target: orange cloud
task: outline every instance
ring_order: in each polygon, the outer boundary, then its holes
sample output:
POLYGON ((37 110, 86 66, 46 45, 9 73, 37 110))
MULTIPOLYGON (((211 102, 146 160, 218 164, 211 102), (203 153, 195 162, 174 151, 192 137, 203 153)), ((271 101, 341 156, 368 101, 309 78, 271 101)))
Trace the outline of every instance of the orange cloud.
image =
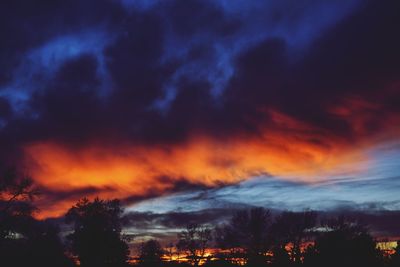
MULTIPOLYGON (((143 196, 154 193, 159 194, 172 189, 175 182, 185 179, 191 183, 213 186, 223 183, 235 183, 250 177, 267 173, 286 179, 295 179, 310 183, 321 178, 321 174, 332 172, 340 165, 342 169, 347 165, 353 171, 355 167, 349 163, 359 162, 363 156, 356 147, 348 150, 341 140, 333 138, 305 124, 277 112, 271 112, 271 117, 277 128, 273 129, 264 128, 262 135, 255 137, 238 136, 224 140, 200 136, 195 136, 184 143, 172 145, 159 145, 147 146, 130 144, 113 146, 93 144, 75 150, 53 142, 40 142, 31 144, 25 147, 26 162, 35 180, 38 184, 51 190, 59 191, 78 190, 88 187, 103 188, 111 188, 112 190, 100 190, 94 194, 104 197, 126 198, 132 196, 143 196), (160 177, 170 177, 167 179, 160 179, 160 177)), ((41 202, 44 208, 39 217, 58 216, 65 212, 77 199, 69 198, 55 203, 41 202)))

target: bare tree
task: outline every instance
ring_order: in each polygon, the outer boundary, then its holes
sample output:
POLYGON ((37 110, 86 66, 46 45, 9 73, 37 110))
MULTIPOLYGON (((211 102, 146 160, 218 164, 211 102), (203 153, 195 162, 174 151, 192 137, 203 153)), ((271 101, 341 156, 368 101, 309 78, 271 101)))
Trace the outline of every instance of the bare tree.
POLYGON ((175 245, 171 242, 166 245, 164 250, 166 255, 168 256, 170 262, 171 261, 173 260, 174 250, 175 245))
POLYGON ((20 175, 15 169, 10 168, 0 175, 0 239, 2 239, 13 233, 22 233, 27 229, 23 229, 24 222, 31 219, 32 214, 36 209, 32 202, 39 193, 34 186, 32 179, 27 176, 20 175))
POLYGON ((5 213, 11 210, 16 202, 31 201, 39 194, 38 189, 34 188, 32 179, 29 176, 23 175, 20 177, 16 170, 12 168, 7 170, 0 177, 0 212, 5 213))
POLYGON ((216 232, 216 240, 218 245, 222 248, 227 249, 231 249, 231 252, 237 254, 237 248, 244 250, 244 256, 247 260, 247 262, 264 262, 266 253, 270 246, 269 232, 270 222, 270 212, 263 208, 254 208, 250 210, 238 211, 227 224, 217 227, 216 232))
POLYGON ((271 231, 275 240, 275 245, 279 246, 277 250, 284 248, 287 245, 291 245, 291 260, 295 262, 300 262, 302 256, 301 253, 301 246, 312 234, 312 228, 316 226, 317 217, 316 213, 312 211, 305 211, 303 212, 284 212, 277 217, 274 223, 271 227, 271 231))
POLYGON ((194 224, 189 224, 178 236, 179 242, 178 240, 177 248, 186 251, 188 257, 193 264, 193 265, 198 266, 200 262, 204 257, 207 248, 212 239, 212 234, 211 230, 207 227, 194 224))

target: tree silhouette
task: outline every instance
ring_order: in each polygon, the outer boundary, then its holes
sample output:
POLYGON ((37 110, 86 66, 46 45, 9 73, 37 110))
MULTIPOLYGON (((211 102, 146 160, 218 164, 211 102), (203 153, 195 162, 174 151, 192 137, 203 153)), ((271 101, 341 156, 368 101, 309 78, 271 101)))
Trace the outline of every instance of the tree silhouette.
POLYGON ((390 265, 391 267, 395 267, 396 265, 396 267, 400 266, 400 241, 397 241, 397 246, 395 250, 395 252, 392 256, 391 254, 390 261, 390 265))
POLYGON ((177 235, 179 240, 177 244, 177 249, 180 250, 186 251, 188 259, 192 262, 193 265, 198 266, 201 260, 203 259, 208 245, 212 239, 212 233, 210 229, 204 226, 196 224, 189 224, 182 232, 177 235))
POLYGON ((235 214, 228 223, 216 229, 216 241, 221 248, 230 249, 233 253, 235 248, 241 248, 245 251, 245 256, 248 265, 255 265, 260 266, 266 263, 266 253, 270 247, 269 236, 269 228, 271 223, 270 212, 263 208, 254 208, 248 211, 240 211, 235 214))
POLYGON ((381 266, 382 262, 382 255, 376 247, 376 243, 366 228, 358 223, 347 221, 342 216, 324 225, 324 231, 316 238, 314 247, 310 247, 305 255, 305 262, 307 266, 328 266, 326 267, 347 266, 381 266))
POLYGON ((29 254, 28 261, 30 262, 29 266, 39 266, 46 267, 61 266, 59 267, 68 266, 73 266, 72 260, 65 256, 64 247, 60 240, 59 235, 59 230, 57 226, 52 223, 48 222, 36 221, 36 225, 31 229, 31 235, 27 238, 29 238, 30 256, 29 254))
MULTIPOLYGON (((229 254, 222 250, 217 255, 204 257, 212 239, 211 230, 207 227, 191 223, 179 234, 176 250, 172 250, 173 244, 168 245, 170 261, 164 263, 163 259, 165 252, 158 241, 150 240, 140 245, 139 265, 143 267, 204 265, 205 266, 236 266, 244 259, 247 266, 257 266, 284 267, 302 265, 309 267, 325 266, 330 267, 342 266, 347 267, 353 266, 374 267, 383 266, 394 267, 400 266, 400 247, 398 246, 395 253, 383 261, 383 253, 376 248, 376 243, 366 227, 356 222, 340 217, 324 222, 317 229, 316 224, 316 213, 308 211, 299 213, 283 212, 271 223, 270 212, 262 207, 237 212, 228 222, 215 228, 215 239, 219 248, 231 250, 229 254), (178 252, 184 252, 189 262, 172 261, 173 255, 178 252), (304 252, 302 246, 313 237, 313 241, 304 252)), ((71 267, 75 266, 72 260, 66 256, 64 244, 60 238, 60 232, 57 226, 60 220, 37 221, 33 215, 35 208, 33 201, 38 194, 31 179, 17 174, 15 170, 10 169, 0 177, 0 254, 1 266, 10 267, 38 266, 45 267, 71 267)), ((66 221, 73 225, 73 232, 67 236, 71 250, 82 267, 128 267, 129 250, 121 230, 121 218, 123 210, 118 200, 101 200, 97 198, 92 201, 83 198, 67 212, 66 221)))
POLYGON ((33 183, 31 178, 19 174, 15 168, 7 168, 1 176, 0 174, 0 242, 9 235, 15 233, 20 233, 26 221, 30 221, 32 214, 36 209, 32 203, 33 199, 38 195, 38 191, 34 188, 33 183))
POLYGON ((162 259, 165 253, 160 244, 158 241, 152 239, 148 241, 141 244, 140 247, 140 254, 139 258, 140 266, 150 266, 148 267, 157 266, 161 266, 162 264, 162 259))
POLYGON ((170 262, 173 260, 174 253, 174 249, 175 247, 174 243, 171 242, 169 243, 165 246, 164 252, 170 262))
POLYGON ((46 267, 55 266, 64 267, 73 265, 72 261, 64 255, 64 248, 59 236, 59 231, 56 225, 47 221, 37 221, 32 215, 36 209, 33 202, 38 193, 32 181, 29 177, 19 175, 15 168, 8 168, 0 178, 0 259, 3 266, 10 266, 14 267, 25 266, 39 266, 46 267))
POLYGON ((293 262, 297 263, 301 262, 302 255, 301 250, 301 245, 306 241, 306 239, 312 235, 312 228, 315 227, 317 220, 317 216, 315 212, 309 211, 303 212, 284 212, 279 215, 271 227, 271 231, 274 239, 274 245, 279 247, 275 249, 276 253, 284 257, 284 250, 288 245, 290 248, 290 257, 293 262))
POLYGON ((63 245, 60 240, 58 228, 54 224, 44 221, 37 221, 33 219, 28 223, 26 224, 27 228, 23 234, 17 233, 19 234, 11 238, 6 238, 2 244, 0 251, 2 266, 10 267, 31 266, 52 267, 56 266, 63 267, 67 267, 74 266, 73 262, 65 254, 63 245))
POLYGON ((107 201, 96 198, 91 202, 86 198, 81 200, 69 210, 66 216, 66 222, 74 224, 74 232, 68 236, 72 243, 72 251, 78 258, 82 267, 115 267, 126 266, 128 261, 129 251, 128 247, 121 235, 121 215, 123 211, 118 200, 113 200, 107 201))

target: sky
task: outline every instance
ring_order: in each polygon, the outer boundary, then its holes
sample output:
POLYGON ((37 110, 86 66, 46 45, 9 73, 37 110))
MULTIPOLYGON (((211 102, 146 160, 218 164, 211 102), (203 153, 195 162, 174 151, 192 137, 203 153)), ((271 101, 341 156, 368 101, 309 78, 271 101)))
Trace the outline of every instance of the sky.
POLYGON ((331 213, 345 211, 375 223, 377 232, 394 235, 392 223, 400 223, 400 36, 398 32, 400 5, 399 1, 298 1, 192 0, 188 1, 126 0, 38 0, 0 1, 0 161, 3 167, 12 165, 32 177, 43 194, 37 201, 39 218, 59 218, 81 197, 120 198, 126 209, 128 231, 148 230, 153 237, 178 230, 187 219, 207 223, 221 221, 235 209, 261 206, 275 210, 300 210, 311 209, 331 213))

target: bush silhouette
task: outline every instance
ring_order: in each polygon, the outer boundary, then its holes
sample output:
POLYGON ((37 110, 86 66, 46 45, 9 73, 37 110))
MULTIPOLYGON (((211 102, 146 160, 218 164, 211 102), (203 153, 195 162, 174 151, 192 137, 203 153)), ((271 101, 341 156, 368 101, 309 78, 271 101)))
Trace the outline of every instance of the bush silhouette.
POLYGON ((161 246, 159 242, 153 239, 141 244, 140 246, 139 265, 142 266, 147 266, 152 267, 161 266, 164 254, 164 251, 161 246))
POLYGON ((74 206, 69 210, 66 216, 66 222, 74 224, 74 232, 68 236, 72 244, 72 251, 78 258, 82 267, 116 267, 127 266, 129 251, 128 247, 121 235, 121 219, 122 209, 118 200, 105 201, 97 198, 91 202, 87 199, 82 199, 74 206))
POLYGON ((314 247, 309 248, 305 256, 305 262, 307 266, 325 266, 329 267, 340 266, 363 266, 367 267, 380 266, 382 265, 382 256, 380 252, 376 247, 376 243, 365 227, 355 222, 351 222, 347 221, 343 218, 339 218, 332 223, 332 222, 324 226, 326 230, 317 237, 314 247))

